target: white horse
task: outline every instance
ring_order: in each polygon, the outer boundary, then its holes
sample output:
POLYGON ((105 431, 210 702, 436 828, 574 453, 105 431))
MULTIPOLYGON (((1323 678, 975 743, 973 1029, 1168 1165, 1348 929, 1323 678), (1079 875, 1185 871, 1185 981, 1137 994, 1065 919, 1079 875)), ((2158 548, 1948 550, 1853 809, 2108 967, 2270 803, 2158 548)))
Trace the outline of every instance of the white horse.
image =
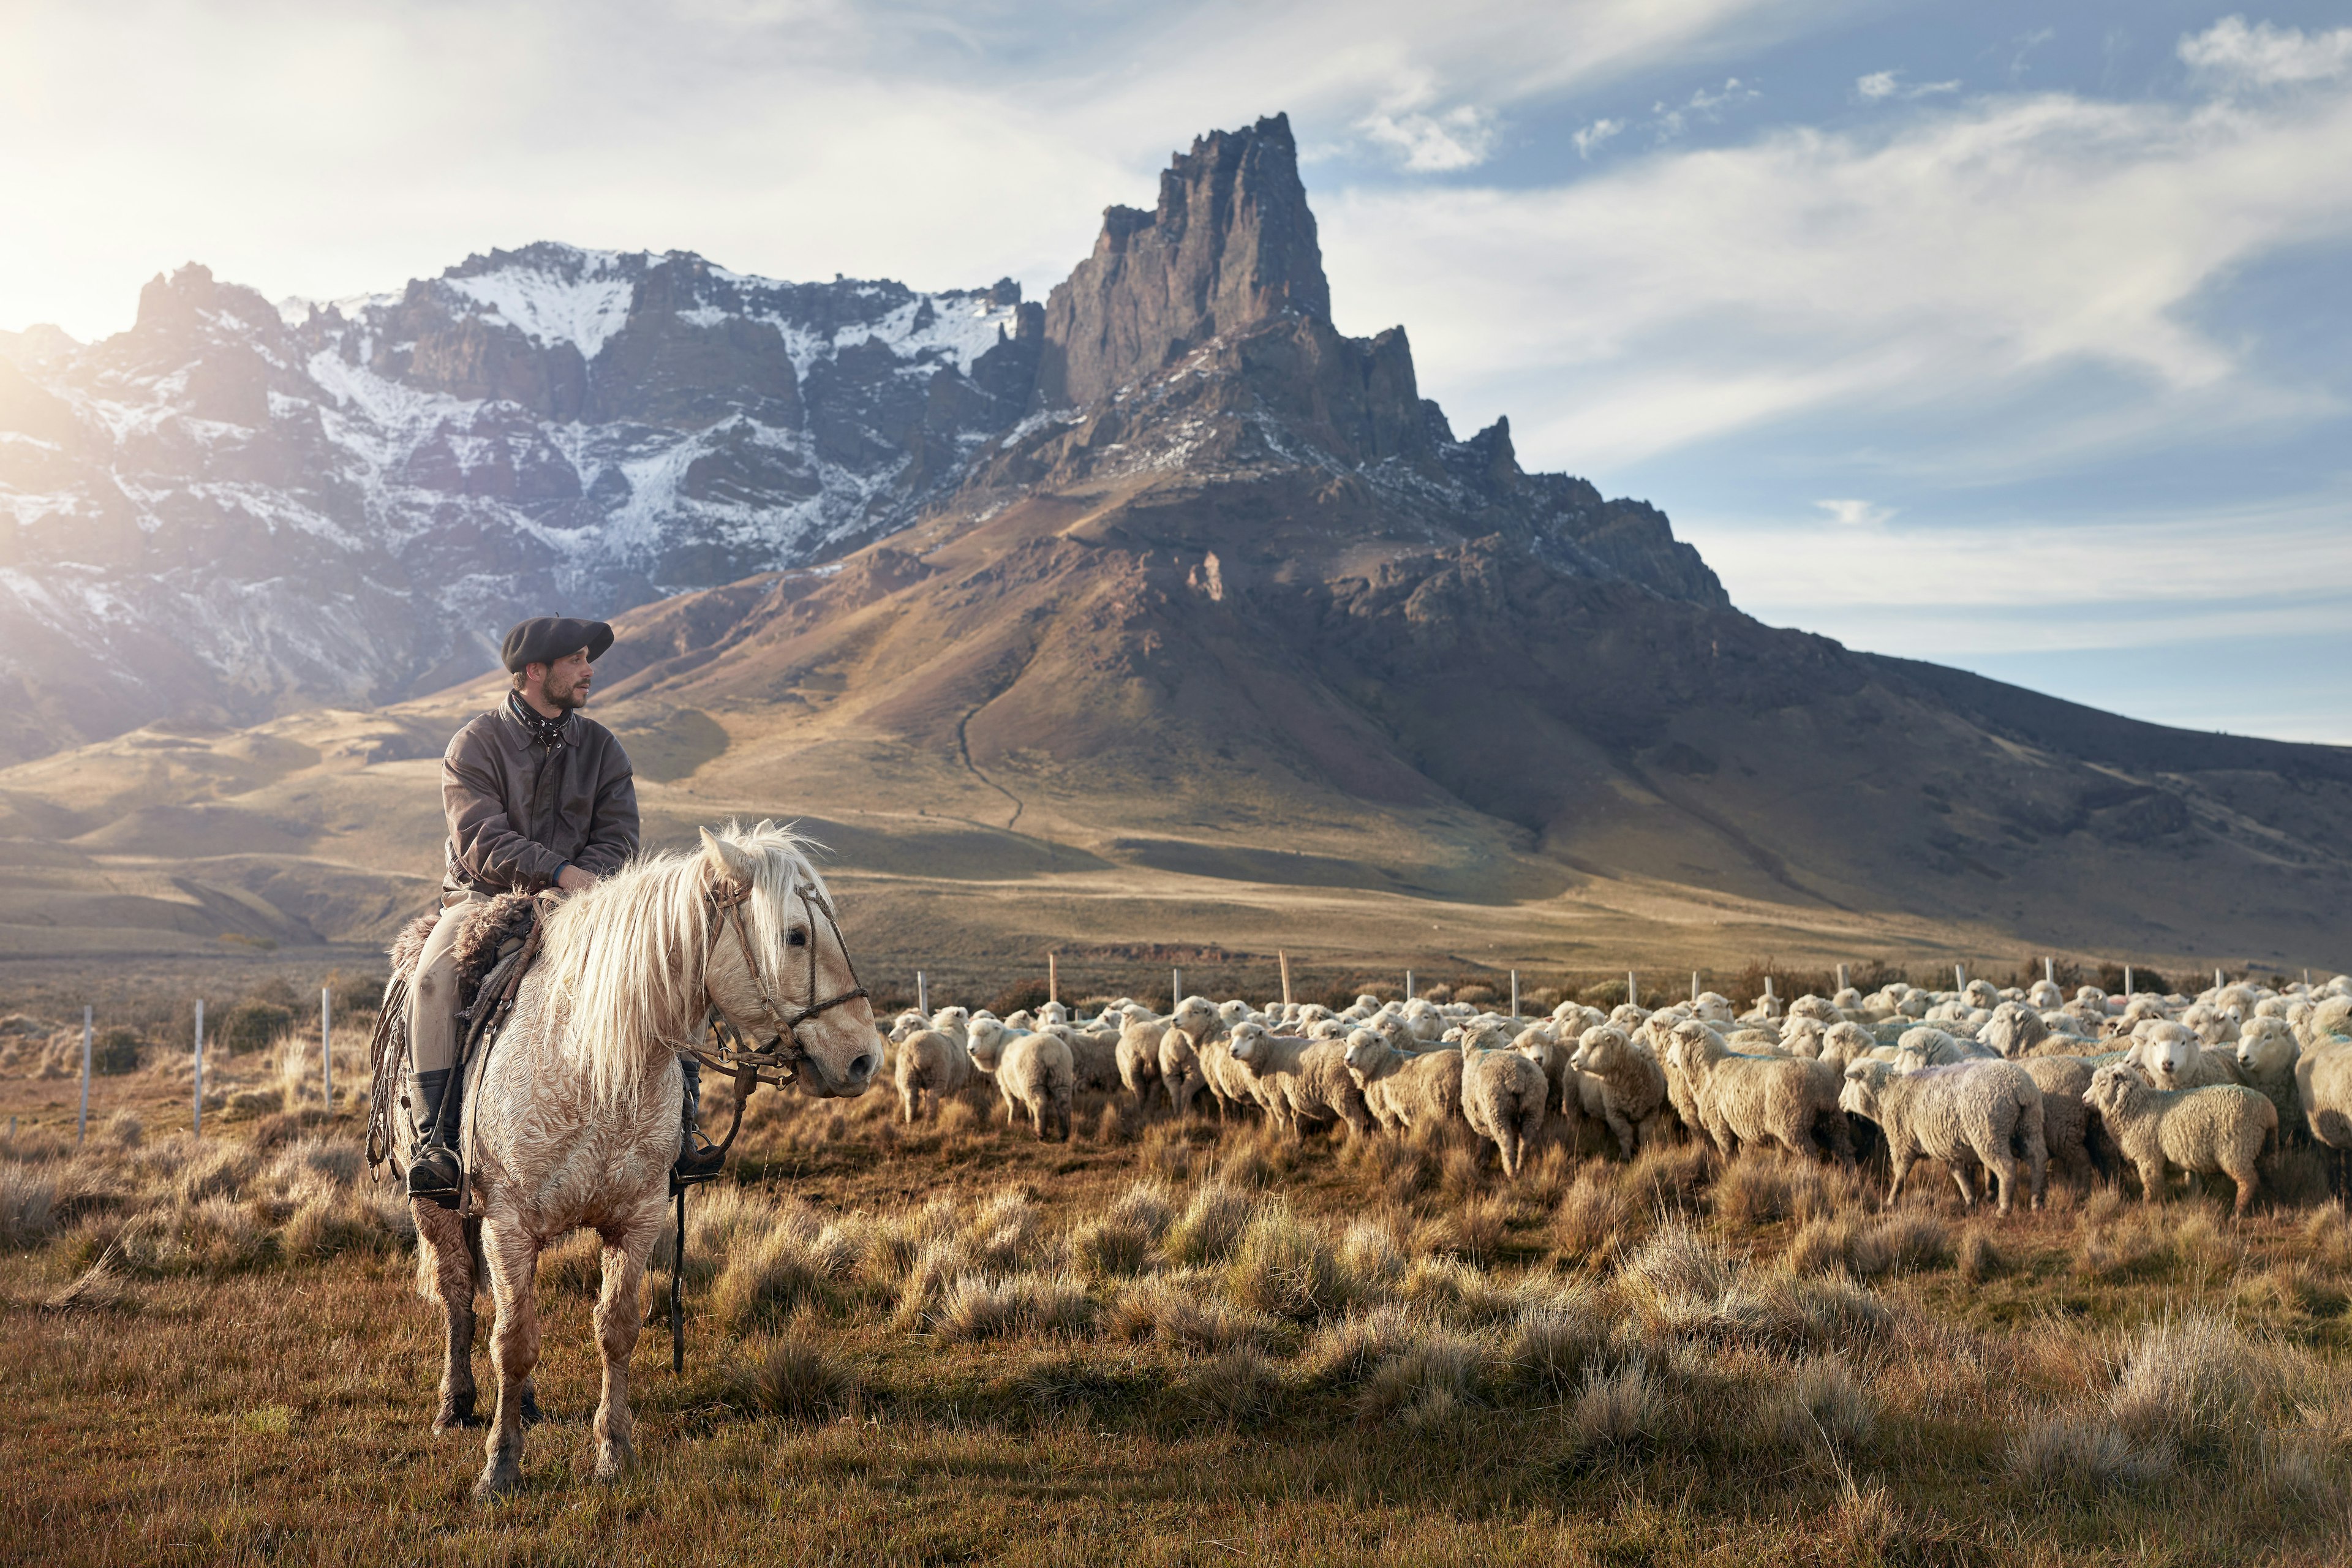
POLYGON ((421 1288, 446 1313, 446 1353, 436 1431, 473 1423, 473 1308, 483 1271, 497 1310, 490 1345, 499 1391, 478 1497, 515 1488, 540 1338, 532 1290, 541 1250, 574 1228, 593 1228, 602 1239, 603 1285, 594 1317, 604 1382, 594 1426, 598 1478, 616 1477, 635 1458, 626 1368, 642 1323, 638 1298, 647 1257, 664 1226, 668 1172, 680 1148, 682 1079, 677 1054, 703 1037, 710 1009, 792 1064, 797 1083, 815 1095, 854 1097, 865 1091, 883 1056, 868 1004, 845 952, 826 892, 799 839, 764 821, 752 830, 702 831, 700 850, 646 857, 562 904, 546 918, 542 951, 467 1094, 461 1131, 477 1218, 416 1201, 421 1288))

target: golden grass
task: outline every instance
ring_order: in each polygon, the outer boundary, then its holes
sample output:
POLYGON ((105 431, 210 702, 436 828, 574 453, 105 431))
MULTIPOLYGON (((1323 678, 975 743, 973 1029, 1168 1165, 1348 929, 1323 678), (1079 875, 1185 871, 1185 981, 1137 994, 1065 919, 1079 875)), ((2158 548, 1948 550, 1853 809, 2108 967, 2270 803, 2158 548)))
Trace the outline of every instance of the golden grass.
MULTIPOLYGON (((674 1379, 658 1327, 639 1341, 633 1377, 642 1467, 611 1487, 588 1479, 597 1363, 587 1328, 602 1270, 593 1237, 562 1239, 541 1263, 541 1403, 520 1497, 487 1510, 465 1499, 481 1454, 474 1435, 429 1436, 438 1321, 415 1298, 405 1216, 360 1169, 350 1117, 245 1118, 199 1143, 157 1123, 77 1149, 37 1129, 0 1155, 10 1477, 0 1508, 13 1554, 39 1561, 772 1561, 1722 1563, 2343 1561, 2352 1475, 2352 1226, 2339 1207, 2270 1211, 2233 1226, 2210 1197, 2145 1208, 2097 1187, 2006 1218, 1962 1211, 1948 1184, 1882 1211, 1884 1176, 1670 1146, 1633 1163, 1540 1154, 1516 1185, 1445 1140, 1275 1140, 1258 1126, 1149 1121, 1131 1136, 1048 1146, 982 1119, 974 1092, 912 1132, 894 1128, 887 1102, 756 1101, 730 1180, 689 1199, 688 1374, 674 1379)), ((645 1292, 650 1321, 666 1321, 667 1237, 645 1292)))

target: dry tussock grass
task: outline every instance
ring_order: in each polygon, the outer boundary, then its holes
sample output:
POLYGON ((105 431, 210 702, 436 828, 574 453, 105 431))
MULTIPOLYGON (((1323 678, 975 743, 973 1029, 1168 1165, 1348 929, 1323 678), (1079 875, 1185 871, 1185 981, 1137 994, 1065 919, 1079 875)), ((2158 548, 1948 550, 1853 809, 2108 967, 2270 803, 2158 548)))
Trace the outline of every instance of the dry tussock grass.
MULTIPOLYGON (((1891 1560, 1931 1532, 1954 1559, 2001 1557, 2023 1526, 2058 1555, 2093 1555, 2116 1536, 2177 1543, 2179 1488, 2193 1488, 2200 1524, 2256 1551, 2326 1555, 2352 1478, 2352 1380, 2340 1353, 2352 1289, 2352 1220, 2336 1205, 2232 1226, 2203 1197, 2145 1208, 2100 1185, 2005 1220, 1960 1211, 1948 1190, 1882 1211, 1883 1174, 1672 1144, 1628 1163, 1544 1147, 1514 1184, 1454 1136, 1281 1139, 1261 1125, 1127 1121, 1106 1101, 1089 1138, 1048 1148, 982 1121, 974 1094, 902 1136, 884 1099, 828 1106, 762 1097, 747 1114, 737 1176, 690 1199, 688 1283, 695 1369, 673 1383, 661 1341, 640 1347, 640 1441, 665 1479, 625 1482, 608 1504, 581 1489, 568 1426, 541 1433, 531 1489, 514 1505, 544 1560, 745 1554, 737 1515, 769 1522, 758 1550, 796 1556, 988 1557, 1034 1535, 1036 1504, 1006 1500, 1008 1466, 1056 1478, 1047 1516, 1086 1558, 1171 1555, 1148 1544, 1248 1539, 1276 1561, 1360 1551, 1480 1560, 1891 1560), (831 1525, 849 1475, 892 1479, 849 1535, 831 1525)), ((426 1438, 429 1321, 402 1293, 410 1234, 399 1205, 361 1171, 349 1126, 304 1107, 201 1142, 124 1118, 83 1148, 26 1137, 0 1156, 0 1283, 23 1312, 0 1366, 76 1473, 37 1469, 0 1506, 17 1540, 71 1556, 39 1500, 116 1473, 121 1433, 82 1414, 100 1394, 156 1428, 213 1421, 299 1449, 313 1427, 342 1456, 400 1434, 418 1462, 340 1473, 364 1510, 339 1524, 311 1491, 310 1527, 346 1547, 429 1558, 444 1549, 383 1521, 442 1517, 471 1450, 426 1438), (286 1362, 249 1427, 251 1360, 220 1363, 197 1331, 216 1302, 259 1322, 286 1362), (331 1326, 294 1306, 289 1281, 355 1303, 331 1326)), ((597 1238, 577 1233, 541 1259, 548 1398, 575 1415, 594 1398, 583 1324, 603 1279, 597 1238)), ((257 1556, 255 1528, 183 1468, 131 1489, 97 1481, 100 1515, 156 1517, 232 1556, 257 1556)), ((667 1299, 667 1236, 646 1295, 667 1299)), ((276 1062, 281 1104, 302 1076, 276 1062)))

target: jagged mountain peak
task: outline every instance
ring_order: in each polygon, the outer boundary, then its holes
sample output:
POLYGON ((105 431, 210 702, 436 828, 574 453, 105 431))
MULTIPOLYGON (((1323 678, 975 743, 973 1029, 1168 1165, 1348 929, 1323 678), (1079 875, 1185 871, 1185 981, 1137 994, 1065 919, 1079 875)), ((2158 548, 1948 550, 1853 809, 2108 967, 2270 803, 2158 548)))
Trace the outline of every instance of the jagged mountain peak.
POLYGON ((1276 114, 1243 130, 1203 134, 1162 174, 1156 210, 1108 207, 1095 250, 1047 300, 1038 396, 1046 407, 1091 404, 1142 375, 1156 372, 1207 339, 1291 312, 1328 320, 1331 306, 1315 223, 1297 169, 1297 149, 1286 114, 1276 114))

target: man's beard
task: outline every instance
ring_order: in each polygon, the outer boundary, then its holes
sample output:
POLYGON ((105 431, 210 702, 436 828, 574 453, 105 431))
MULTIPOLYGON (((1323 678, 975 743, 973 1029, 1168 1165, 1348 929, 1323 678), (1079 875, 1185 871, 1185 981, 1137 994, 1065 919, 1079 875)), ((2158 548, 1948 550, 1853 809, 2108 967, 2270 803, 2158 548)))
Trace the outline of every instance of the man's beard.
POLYGON ((545 689, 546 701, 562 711, 567 711, 584 707, 589 697, 589 682, 583 680, 560 694, 551 688, 545 689))

